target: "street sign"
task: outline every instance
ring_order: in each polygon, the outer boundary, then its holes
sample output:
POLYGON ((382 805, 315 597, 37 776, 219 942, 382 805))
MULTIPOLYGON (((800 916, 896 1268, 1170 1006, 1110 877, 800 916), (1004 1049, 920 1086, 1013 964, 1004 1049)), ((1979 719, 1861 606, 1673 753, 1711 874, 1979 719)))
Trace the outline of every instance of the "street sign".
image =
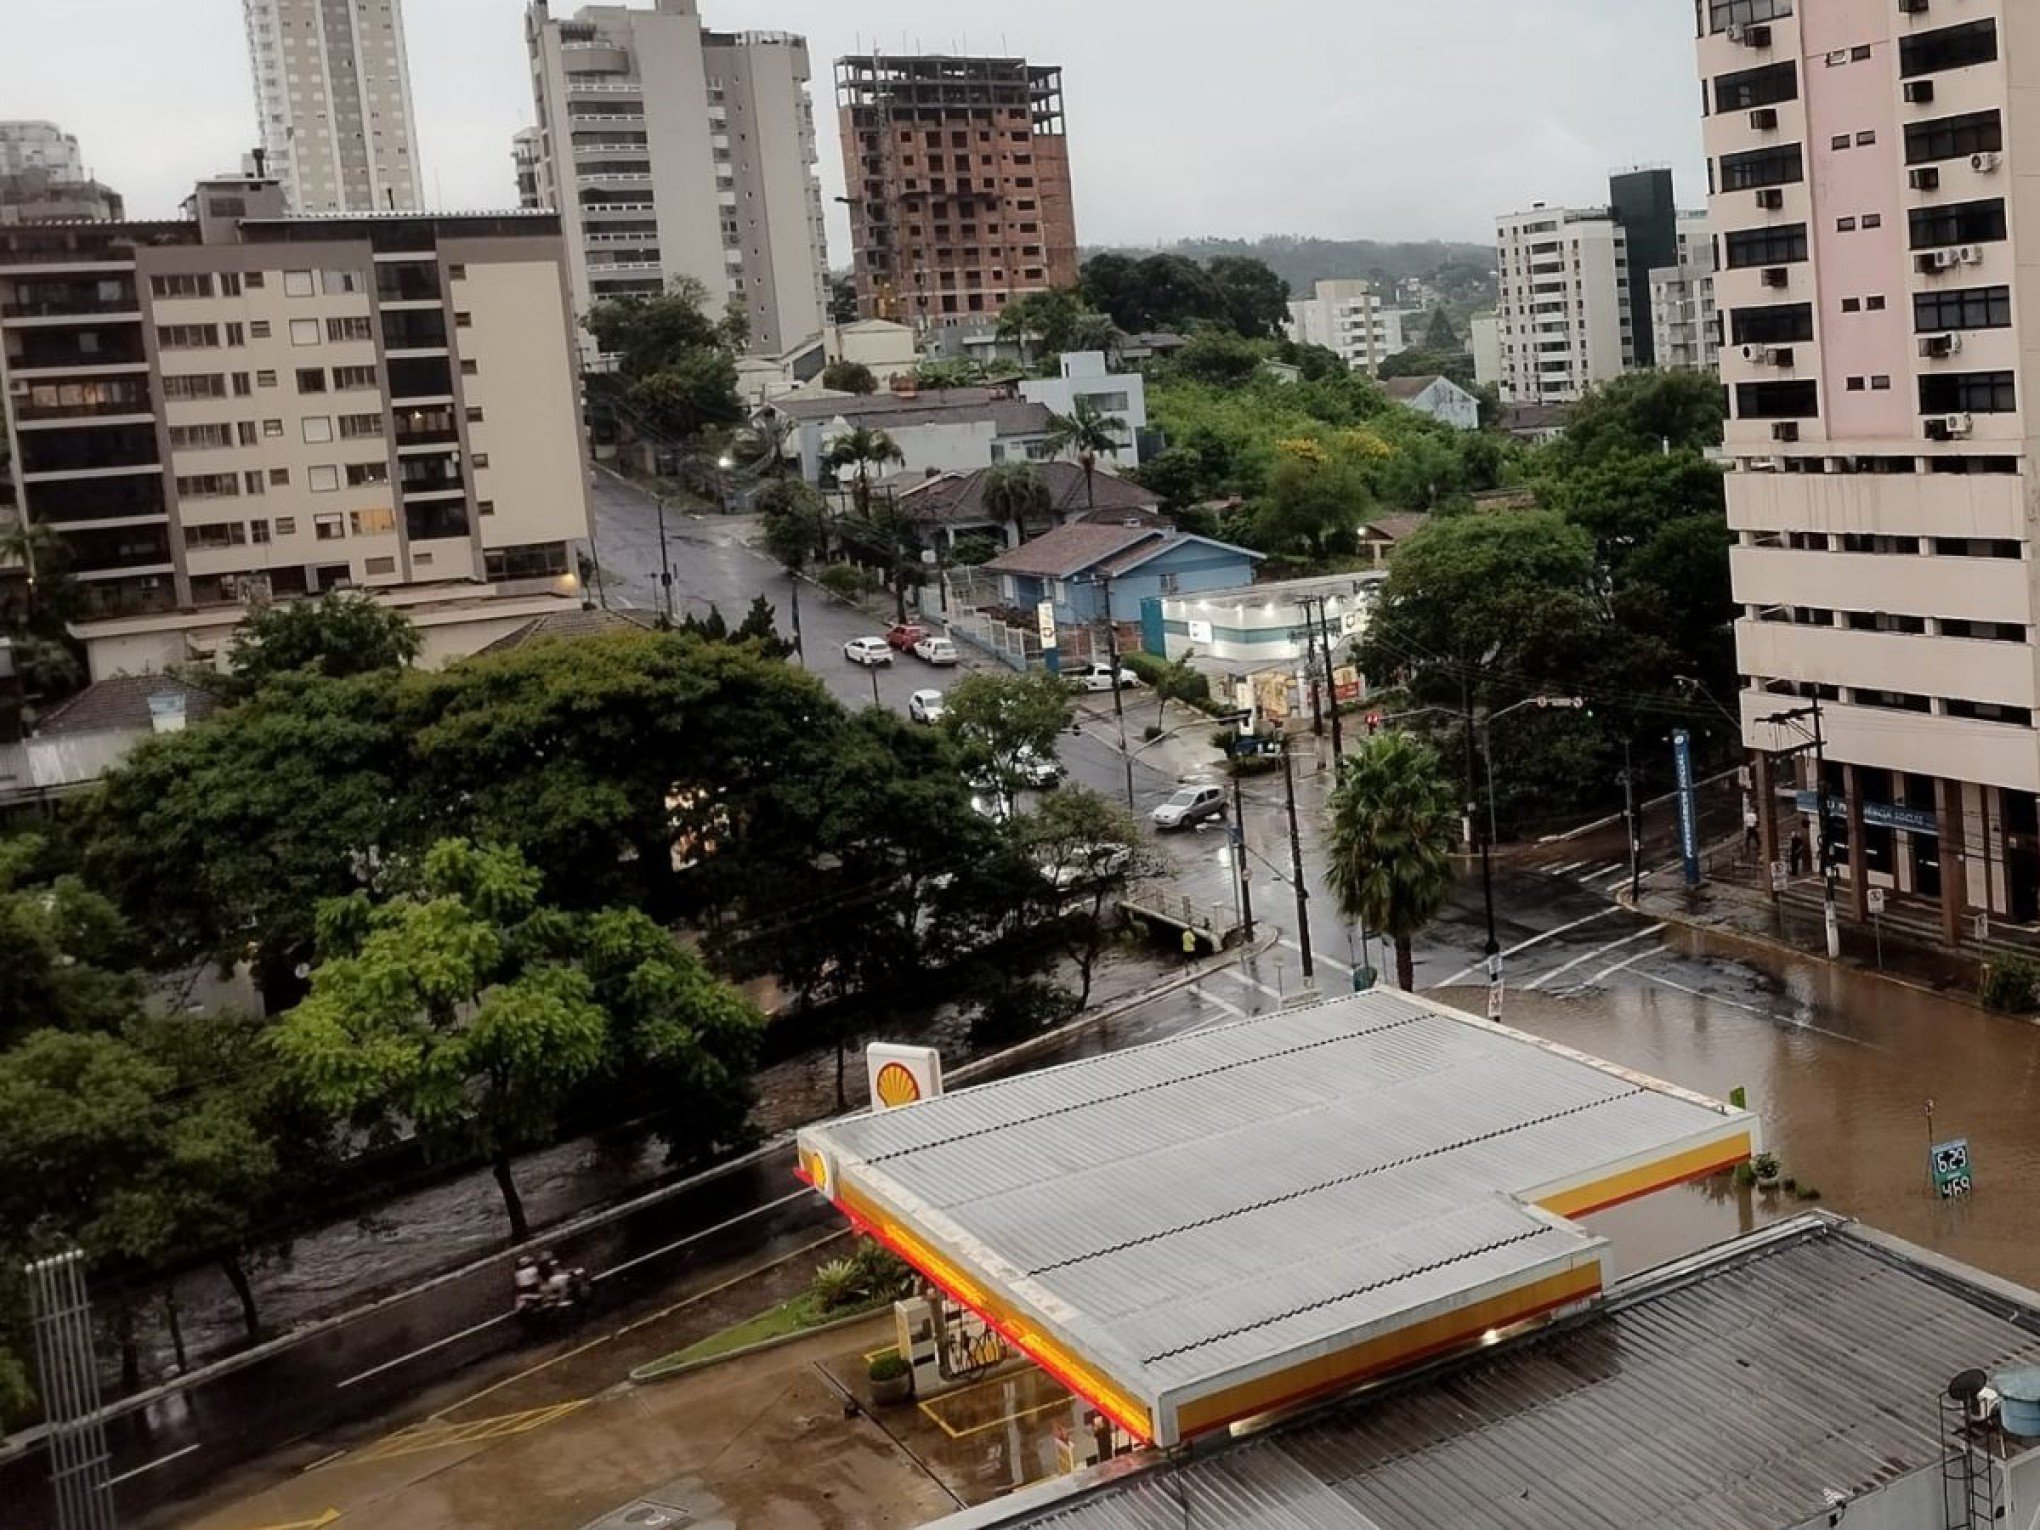
POLYGON ((1502 1019, 1504 996, 1504 983, 1497 979, 1490 984, 1488 995, 1487 1014, 1490 1021, 1498 1022, 1502 1019))
POLYGON ((1675 756, 1680 842, 1686 883, 1690 887, 1698 887, 1702 879, 1701 871, 1696 792, 1690 733, 1682 728, 1672 735, 1675 756))
POLYGON ((1867 904, 1868 912, 1875 917, 1881 915, 1886 911, 1887 899, 1887 893, 1885 889, 1873 887, 1867 890, 1867 904))
POLYGON ((1055 608, 1052 601, 1043 601, 1037 605, 1037 616, 1041 643, 1046 650, 1058 647, 1058 638, 1055 608))
POLYGON ((1943 1200, 1965 1198, 1973 1192, 1973 1166, 1969 1141, 1965 1138, 1934 1145, 1931 1149, 1931 1164, 1934 1183, 1938 1196, 1943 1200))
POLYGON ((1190 619, 1187 624, 1189 640, 1194 644, 1211 644, 1214 640, 1214 630, 1212 622, 1194 619, 1190 619))
POLYGON ((1784 861, 1773 861, 1770 866, 1772 891, 1782 894, 1788 890, 1789 882, 1789 864, 1784 861))

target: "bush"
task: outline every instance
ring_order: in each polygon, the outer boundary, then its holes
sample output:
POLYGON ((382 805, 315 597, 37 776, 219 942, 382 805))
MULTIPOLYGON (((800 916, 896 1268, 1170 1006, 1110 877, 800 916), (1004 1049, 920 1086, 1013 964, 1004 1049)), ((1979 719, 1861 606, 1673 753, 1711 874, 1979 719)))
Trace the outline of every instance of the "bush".
POLYGON ((867 1373, 869 1382, 879 1383, 897 1380, 909 1374, 909 1365, 896 1350, 888 1350, 874 1356, 868 1363, 867 1373))
MULTIPOLYGON (((1123 654, 1120 662, 1147 687, 1154 689, 1166 678, 1173 679, 1174 665, 1161 657, 1142 651, 1123 654)), ((1213 704, 1209 677, 1199 672, 1191 672, 1183 685, 1169 692, 1170 697, 1202 710, 1210 711, 1213 704)))
POLYGON ((861 1273, 853 1259, 837 1259, 825 1263, 817 1269, 810 1283, 810 1291, 825 1309, 834 1309, 852 1305, 863 1300, 861 1273))
POLYGON ((2005 1013, 2020 1014, 2031 1012, 2040 1005, 2040 968, 2019 957, 1999 957, 1988 964, 1980 989, 1980 997, 1986 1006, 2005 1013))
POLYGON ((919 1278, 912 1268, 882 1245, 867 1239, 861 1241, 851 1261, 856 1270, 864 1295, 871 1301, 897 1301, 912 1295, 919 1278))
POLYGON ((855 564, 832 564, 820 570, 816 576, 816 582, 829 592, 845 600, 854 601, 871 587, 871 581, 865 570, 855 564))
POLYGON ((1011 980, 1000 974, 980 981, 977 1008, 971 1020, 972 1041, 979 1046, 1008 1045, 1031 1038, 1074 1017, 1078 1008, 1076 994, 1050 981, 1038 978, 1011 980))
POLYGON ((1148 725, 1143 731, 1143 741, 1152 743, 1163 736, 1164 731, 1159 725, 1148 725))

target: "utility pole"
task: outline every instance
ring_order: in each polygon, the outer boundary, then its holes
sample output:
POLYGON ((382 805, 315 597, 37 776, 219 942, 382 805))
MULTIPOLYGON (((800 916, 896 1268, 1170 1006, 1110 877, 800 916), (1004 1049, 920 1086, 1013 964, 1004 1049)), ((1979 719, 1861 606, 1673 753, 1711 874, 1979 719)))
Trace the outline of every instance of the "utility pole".
POLYGON ((1313 736, 1321 740, 1325 735, 1325 726, 1319 687, 1319 673, 1317 653, 1317 625, 1308 612, 1312 597, 1299 597, 1298 604, 1305 608, 1306 672, 1311 703, 1313 736))
MULTIPOLYGON (((1493 772, 1490 735, 1484 753, 1486 757, 1490 814, 1489 830, 1480 835, 1481 867, 1486 930, 1484 951, 1489 987, 1489 1019, 1497 1021, 1501 1020, 1502 1000, 1502 972, 1501 949, 1497 938, 1491 864, 1493 833, 1493 772)), ((1468 724, 1471 729, 1471 713, 1469 709, 1468 724)))
POLYGON ((1317 602, 1317 612, 1321 629, 1321 646, 1324 654, 1330 709, 1332 747, 1335 767, 1343 763, 1343 742, 1330 630, 1327 612, 1328 599, 1320 596, 1317 602))
POLYGON ((1250 871, 1248 867, 1243 793, 1240 776, 1235 775, 1233 780, 1235 821, 1233 854, 1241 905, 1244 938, 1250 947, 1255 937, 1254 919, 1250 888, 1250 871))
POLYGON ((1124 764, 1126 800, 1129 811, 1137 811, 1134 787, 1133 759, 1128 746, 1122 688, 1119 677, 1119 658, 1116 640, 1116 623, 1113 616, 1111 574, 1105 573, 1099 576, 1105 604, 1105 619, 1112 692, 1118 731, 1119 749, 1124 764))
POLYGON ((665 501, 663 495, 654 495, 657 510, 657 524, 661 565, 662 613, 665 626, 669 628, 673 625, 674 612, 672 586, 673 580, 667 540, 665 514, 665 501))
POLYGON ((1474 824, 1477 811, 1478 791, 1476 768, 1476 748, 1475 721, 1470 681, 1464 674, 1462 680, 1462 706, 1465 730, 1465 795, 1466 807, 1462 822, 1463 842, 1469 853, 1475 846, 1474 824))
POLYGON ((1298 821, 1292 760, 1286 734, 1283 740, 1283 765, 1290 847, 1292 855, 1292 872, 1298 916, 1298 939, 1301 956, 1302 975, 1307 985, 1314 981, 1313 956, 1308 904, 1309 892, 1305 876, 1298 821))
POLYGON ((1763 720, 1773 724, 1782 724, 1811 718, 1812 743, 1816 765, 1816 844, 1822 878, 1826 947, 1829 960, 1838 960, 1841 954, 1839 923, 1836 903, 1835 866, 1831 840, 1825 770, 1824 735, 1819 696, 1816 691, 1809 706, 1776 713, 1763 720))
POLYGON ((1625 790, 1625 824, 1628 836, 1631 868, 1632 904, 1640 898, 1641 842, 1632 754, 1632 740, 1625 736, 1622 780, 1625 790))
POLYGON ((791 606, 792 637, 794 652, 797 659, 804 664, 805 660, 799 597, 799 587, 800 577, 797 571, 789 570, 789 583, 791 606))

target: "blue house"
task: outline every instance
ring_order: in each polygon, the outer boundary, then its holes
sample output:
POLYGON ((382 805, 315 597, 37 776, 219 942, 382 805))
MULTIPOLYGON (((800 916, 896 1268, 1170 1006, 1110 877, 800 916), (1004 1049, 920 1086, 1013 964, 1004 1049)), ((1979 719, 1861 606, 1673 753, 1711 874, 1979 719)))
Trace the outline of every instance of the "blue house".
POLYGON ((1108 616, 1120 628, 1140 625, 1145 603, 1167 597, 1234 588, 1251 582, 1264 554, 1156 524, 1119 525, 1071 524, 1008 551, 984 565, 984 572, 997 576, 1003 604, 1030 613, 1044 600, 1053 603, 1058 627, 1084 628, 1104 623, 1108 616))

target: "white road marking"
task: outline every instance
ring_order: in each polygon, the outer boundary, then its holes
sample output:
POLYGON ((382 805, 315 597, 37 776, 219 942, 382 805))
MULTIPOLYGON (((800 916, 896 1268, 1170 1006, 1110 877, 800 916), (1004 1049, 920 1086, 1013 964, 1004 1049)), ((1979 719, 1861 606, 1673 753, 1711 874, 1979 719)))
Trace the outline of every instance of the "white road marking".
MULTIPOLYGON (((1504 960, 1585 925, 1627 911, 1612 905, 1588 916, 1534 937, 1501 953, 1504 960)), ((1437 983, 1428 985, 1432 988, 1452 986, 1465 977, 1481 972, 1486 964, 1482 961, 1465 967, 1437 983)))
POLYGON ((382 1364, 337 1382, 336 1389, 342 1389, 395 1368, 411 1360, 445 1347, 465 1338, 510 1320, 514 1312, 505 1312, 483 1322, 442 1338, 382 1364))
POLYGON ((1588 861, 1580 860, 1544 868, 1548 875, 1557 876, 1564 876, 1576 871, 1588 865, 1588 861))
POLYGON ((1788 1029, 1812 1032, 1848 1044, 1879 1052, 1886 1049, 1856 1037, 1774 1013, 1768 1010, 1706 992, 1651 973, 1639 973, 1645 980, 1704 1000, 1738 1009, 1788 1029))
POLYGON ((1611 863, 1598 866, 1590 870, 1579 873, 1573 880, 1583 883, 1591 883, 1599 880, 1613 872, 1622 869, 1619 863, 1611 863))
MULTIPOLYGON (((1351 977, 1353 968, 1341 960, 1313 947, 1313 964, 1330 968, 1351 977)), ((1301 945, 1295 941, 1286 937, 1278 942, 1282 947, 1301 955, 1301 945)))
POLYGON ((1284 996, 1279 990, 1249 976, 1238 966, 1223 968, 1220 975, 1228 976, 1247 987, 1251 988, 1270 998, 1280 1002, 1284 996))
POLYGON ((1631 869, 1625 866, 1617 870, 1613 876, 1603 879, 1599 878, 1595 879, 1606 887, 1613 887, 1630 878, 1631 874, 1631 869))
POLYGON ((116 1485, 139 1476, 200 1449, 201 1444, 192 1444, 109 1479, 109 1485, 116 1485))
POLYGON ((1218 996, 1200 984, 1192 986, 1189 992, 1222 1011, 1222 1016, 1216 1019, 1204 1021, 1189 1029, 1194 1032, 1225 1021, 1248 1018, 1247 1011, 1218 996))
POLYGON ((1597 987, 1610 977, 1638 963, 1662 954, 1662 947, 1642 952, 1601 970, 1585 981, 1584 987, 1597 987))
POLYGON ((1548 983, 1589 962, 1637 941, 1657 935, 1667 927, 1663 924, 1658 924, 1609 943, 1582 955, 1524 985, 1525 991, 1538 991, 1548 983))

